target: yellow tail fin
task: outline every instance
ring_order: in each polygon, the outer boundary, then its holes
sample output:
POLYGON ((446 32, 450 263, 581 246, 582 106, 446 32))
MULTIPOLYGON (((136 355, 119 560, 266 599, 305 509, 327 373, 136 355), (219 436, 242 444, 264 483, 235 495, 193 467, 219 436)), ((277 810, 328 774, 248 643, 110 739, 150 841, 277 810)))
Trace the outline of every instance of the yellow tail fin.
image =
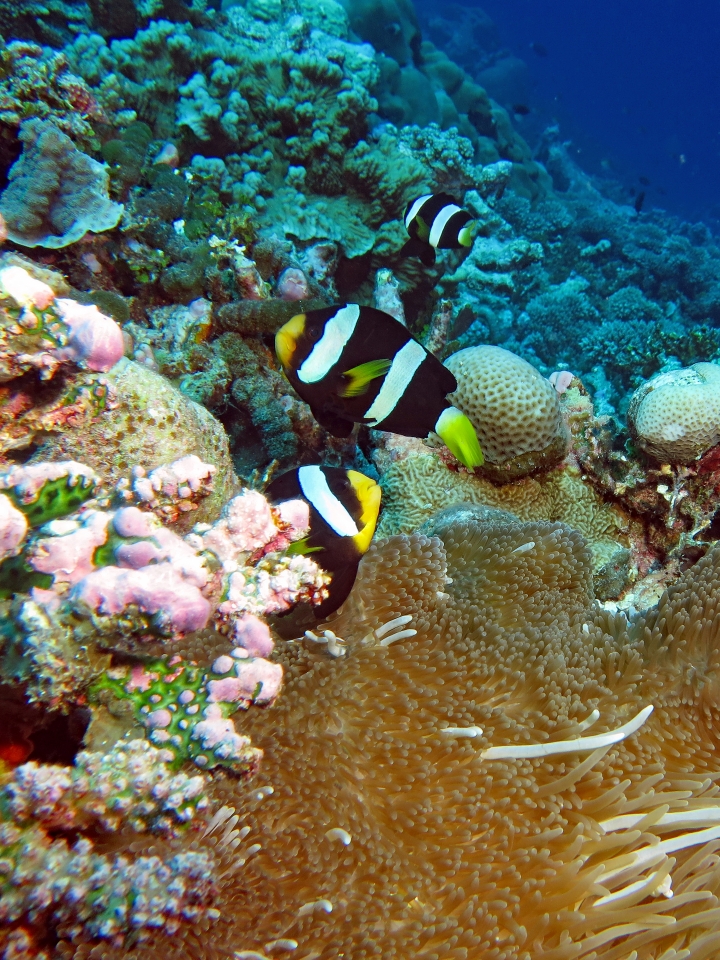
POLYGON ((458 460, 470 470, 483 464, 484 458, 475 430, 470 420, 462 413, 454 407, 448 407, 441 414, 435 426, 435 431, 458 460))

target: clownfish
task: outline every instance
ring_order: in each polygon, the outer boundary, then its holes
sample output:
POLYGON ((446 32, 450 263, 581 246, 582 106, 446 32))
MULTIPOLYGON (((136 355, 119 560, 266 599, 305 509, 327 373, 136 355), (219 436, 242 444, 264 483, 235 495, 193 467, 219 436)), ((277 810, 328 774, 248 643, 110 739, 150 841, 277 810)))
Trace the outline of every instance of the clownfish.
POLYGON ((408 203, 404 216, 404 223, 410 238, 400 251, 400 256, 416 256, 427 266, 432 266, 436 259, 436 249, 453 249, 468 248, 472 246, 477 223, 469 212, 461 208, 452 196, 443 193, 422 196, 408 203))
POLYGON ((369 547, 375 530, 381 504, 381 488, 374 480, 357 471, 325 466, 303 466, 280 475, 270 483, 265 491, 265 496, 274 504, 293 499, 302 499, 308 504, 310 517, 309 533, 301 540, 291 544, 290 553, 309 555, 324 570, 331 575, 327 599, 313 609, 314 615, 319 618, 327 616, 339 607, 347 597, 355 580, 360 559, 369 547))
POLYGON ((446 399, 458 387, 455 377, 440 361, 413 338, 399 321, 380 310, 355 304, 344 304, 297 315, 285 324, 276 334, 276 353, 288 379, 301 398, 308 403, 317 422, 335 436, 347 437, 356 423, 362 423, 372 428, 420 438, 436 433, 460 462, 470 469, 482 464, 484 459, 472 422, 446 399))

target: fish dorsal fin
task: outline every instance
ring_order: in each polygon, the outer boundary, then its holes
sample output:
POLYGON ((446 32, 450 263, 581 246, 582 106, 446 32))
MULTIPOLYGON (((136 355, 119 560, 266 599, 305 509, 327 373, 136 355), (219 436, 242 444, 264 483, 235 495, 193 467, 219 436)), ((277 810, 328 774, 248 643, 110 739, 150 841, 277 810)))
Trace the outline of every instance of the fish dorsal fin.
POLYGON ((343 376, 349 380, 345 387, 341 389, 340 396, 348 398, 359 396, 365 393, 370 383, 374 380, 384 376, 391 366, 391 359, 376 359, 361 364, 344 372, 343 376))

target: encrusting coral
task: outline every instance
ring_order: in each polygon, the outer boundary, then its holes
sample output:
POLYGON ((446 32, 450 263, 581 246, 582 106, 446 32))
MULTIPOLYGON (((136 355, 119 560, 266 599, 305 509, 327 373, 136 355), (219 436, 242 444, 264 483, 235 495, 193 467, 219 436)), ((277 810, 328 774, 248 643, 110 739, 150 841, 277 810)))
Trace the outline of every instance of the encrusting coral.
MULTIPOLYGON (((237 883, 224 892, 223 910, 231 915, 246 957, 269 954, 279 940, 297 947, 293 957, 397 957, 526 960, 533 958, 709 958, 715 955, 720 927, 720 814, 717 712, 720 591, 720 553, 716 548, 664 596, 657 610, 631 621, 602 612, 592 603, 589 555, 581 537, 562 524, 512 522, 503 517, 466 522, 448 517, 435 524, 438 537, 398 536, 370 547, 347 605, 327 627, 345 641, 345 655, 334 659, 313 644, 294 643, 284 652, 287 686, 272 713, 246 718, 243 728, 266 752, 256 784, 273 791, 247 819, 263 846, 237 883)), ((216 785, 223 798, 242 808, 243 790, 216 785)))
POLYGON ((10 239, 24 246, 64 247, 78 241, 88 232, 100 232, 117 226, 123 211, 123 206, 110 200, 108 193, 109 182, 107 170, 102 165, 76 148, 72 140, 49 121, 31 118, 22 125, 19 135, 25 146, 22 156, 8 173, 9 184, 0 197, 0 212, 6 221, 10 239))
POLYGON ((603 598, 608 594, 605 586, 609 573, 619 561, 627 563, 628 553, 624 534, 627 520, 617 508, 601 499, 591 485, 584 481, 577 468, 569 466, 535 477, 520 478, 511 483, 498 484, 463 471, 450 470, 438 457, 430 454, 414 454, 392 463, 382 475, 383 512, 378 529, 378 536, 416 532, 438 511, 460 503, 478 504, 508 511, 523 520, 561 521, 579 531, 587 541, 592 554, 596 593, 603 598))

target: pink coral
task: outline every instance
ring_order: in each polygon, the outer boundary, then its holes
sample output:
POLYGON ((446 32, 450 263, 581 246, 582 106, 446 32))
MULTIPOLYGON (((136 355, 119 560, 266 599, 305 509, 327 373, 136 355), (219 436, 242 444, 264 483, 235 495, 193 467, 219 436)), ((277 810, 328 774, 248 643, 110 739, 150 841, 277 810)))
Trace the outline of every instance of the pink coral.
POLYGON ((255 616, 247 614, 236 620, 233 629, 233 640, 253 657, 266 657, 272 652, 274 645, 270 635, 270 631, 267 625, 255 616))
POLYGON ((48 462, 12 467, 6 472, 0 476, 0 489, 12 489, 21 502, 28 504, 34 502, 42 489, 47 482, 54 481, 67 478, 68 485, 72 487, 79 483, 86 485, 97 482, 98 478, 93 469, 75 461, 63 461, 59 462, 48 462))
POLYGON ((282 681, 283 670, 281 665, 261 658, 254 658, 249 660, 236 662, 235 669, 236 675, 208 681, 209 698, 210 702, 232 702, 245 701, 266 704, 274 700, 279 692, 282 681))
POLYGON ((56 308, 60 316, 69 329, 70 333, 66 346, 52 352, 58 359, 82 362, 89 370, 106 372, 120 360, 124 352, 124 342, 121 329, 113 319, 101 313, 94 304, 84 305, 69 299, 56 299, 56 308))
POLYGON ((265 546, 278 532, 268 503, 260 493, 250 490, 245 490, 229 502, 224 509, 222 518, 207 532, 202 537, 202 547, 213 551, 221 561, 236 562, 240 554, 255 551, 265 546))
POLYGON ((174 169, 179 165, 179 152, 177 146, 168 140, 163 146, 153 162, 156 164, 162 164, 174 169))
POLYGON ((281 503, 277 506, 277 510, 283 523, 287 524, 289 528, 287 532, 289 537, 294 540, 302 537, 307 533, 310 523, 310 511, 309 504, 303 500, 289 500, 281 503))
MULTIPOLYGON (((33 277, 22 267, 15 265, 7 265, 0 268, 0 295, 9 297, 22 307, 34 307, 40 310, 44 310, 48 308, 55 298, 55 293, 49 285, 33 277)), ((3 225, 7 237, 7 227, 3 218, 3 225)))
POLYGON ((157 523, 153 523, 152 518, 135 507, 125 507, 120 509, 114 514, 113 525, 117 533, 123 537, 151 537, 157 530, 157 523))
POLYGON ((0 494, 0 561, 17 554, 27 532, 27 521, 24 515, 15 507, 7 496, 0 494))
POLYGON ((73 588, 70 598, 103 615, 116 615, 122 613, 130 606, 135 606, 142 612, 157 617, 159 625, 164 628, 183 633, 201 629, 207 624, 211 611, 210 604, 197 587, 182 577, 170 563, 156 563, 136 570, 111 566, 98 569, 89 574, 73 588))
POLYGON ((31 566, 39 572, 52 575, 55 583, 67 582, 74 585, 94 569, 93 558, 96 550, 106 542, 110 515, 99 511, 91 511, 84 516, 82 525, 74 521, 61 521, 59 526, 61 531, 65 529, 65 523, 75 527, 64 534, 40 539, 33 547, 28 559, 31 566))
MULTIPOLYGON (((251 744, 250 739, 237 733, 232 720, 224 717, 220 705, 212 702, 204 711, 204 720, 195 725, 192 734, 193 739, 200 740, 203 748, 214 751, 215 755, 224 759, 241 759, 251 744)), ((199 765, 202 758, 198 757, 196 761, 199 765)))
POLYGON ((562 394, 567 390, 575 376, 569 371, 564 370, 562 371, 553 372, 548 379, 550 383, 554 386, 557 393, 562 394))
POLYGON ((156 468, 146 477, 143 470, 137 468, 134 472, 133 491, 140 501, 153 503, 159 494, 172 498, 184 498, 205 488, 212 489, 212 478, 217 469, 215 466, 204 463, 199 457, 193 454, 181 458, 168 465, 156 468))
POLYGON ((300 269, 296 267, 288 267, 282 273, 278 281, 276 293, 282 300, 289 301, 294 301, 306 299, 310 296, 310 289, 308 280, 304 272, 300 269))

